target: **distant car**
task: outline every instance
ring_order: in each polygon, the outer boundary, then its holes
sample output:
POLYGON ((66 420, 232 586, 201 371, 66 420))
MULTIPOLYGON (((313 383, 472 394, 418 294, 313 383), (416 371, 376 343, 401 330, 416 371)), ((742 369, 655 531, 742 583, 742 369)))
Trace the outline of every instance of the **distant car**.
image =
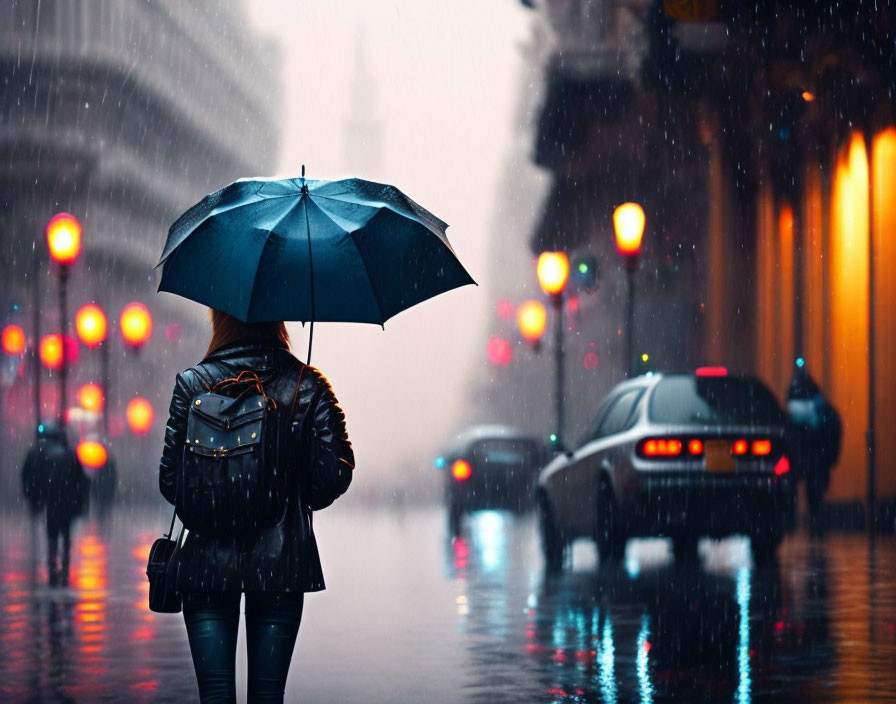
POLYGON ((547 456, 543 444, 536 438, 511 427, 502 425, 481 425, 472 427, 460 433, 442 460, 445 471, 445 499, 451 526, 456 533, 464 513, 481 509, 508 509, 523 511, 535 506, 535 488, 539 469, 543 466, 547 456))
POLYGON ((600 405, 591 426, 577 449, 559 454, 540 473, 537 490, 540 529, 547 568, 560 569, 565 549, 574 538, 585 537, 595 539, 601 560, 621 558, 628 538, 642 536, 666 536, 672 538, 676 559, 694 557, 699 536, 749 535, 756 562, 772 560, 785 532, 792 523, 795 497, 786 445, 784 414, 772 393, 754 377, 729 375, 722 368, 705 368, 693 374, 643 376, 618 384, 600 405))

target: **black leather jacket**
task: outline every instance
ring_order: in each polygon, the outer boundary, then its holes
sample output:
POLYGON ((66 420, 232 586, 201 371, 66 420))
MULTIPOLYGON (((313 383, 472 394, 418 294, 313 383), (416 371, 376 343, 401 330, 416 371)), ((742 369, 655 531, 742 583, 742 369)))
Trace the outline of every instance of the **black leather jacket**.
MULTIPOLYGON (((177 583, 179 591, 317 591, 325 588, 311 517, 312 511, 325 507, 347 490, 352 478, 354 455, 345 430, 344 415, 326 378, 314 367, 304 367, 298 390, 293 420, 302 420, 301 461, 295 470, 298 474, 285 516, 280 523, 252 538, 217 538, 188 533, 180 552, 177 583)), ((188 407, 194 395, 206 391, 208 386, 248 369, 257 373, 267 393, 285 401, 288 408, 295 390, 294 382, 285 390, 281 377, 299 362, 284 348, 261 341, 247 340, 222 347, 197 365, 177 375, 171 402, 159 477, 161 494, 171 503, 175 501, 177 480, 183 455, 188 407)))

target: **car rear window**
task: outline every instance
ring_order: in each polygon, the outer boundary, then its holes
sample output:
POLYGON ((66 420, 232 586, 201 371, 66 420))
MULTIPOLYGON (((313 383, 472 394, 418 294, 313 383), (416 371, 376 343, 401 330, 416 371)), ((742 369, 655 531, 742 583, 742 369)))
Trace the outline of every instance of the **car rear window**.
POLYGON ((653 422, 680 425, 722 425, 775 426, 784 424, 783 413, 776 400, 766 387, 756 380, 742 377, 696 377, 682 376, 665 378, 659 381, 650 400, 649 417, 653 422))
POLYGON ((490 463, 503 464, 532 465, 537 464, 540 458, 537 444, 533 441, 522 439, 489 439, 477 442, 472 449, 473 459, 490 463))

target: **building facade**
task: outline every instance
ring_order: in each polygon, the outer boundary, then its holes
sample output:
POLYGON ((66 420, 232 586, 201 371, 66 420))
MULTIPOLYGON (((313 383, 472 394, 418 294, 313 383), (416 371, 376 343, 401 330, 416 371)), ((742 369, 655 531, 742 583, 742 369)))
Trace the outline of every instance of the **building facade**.
MULTIPOLYGON (((201 308, 156 291, 158 272, 153 270, 172 219, 205 194, 239 177, 267 173, 274 167, 277 145, 278 59, 276 45, 252 33, 241 4, 222 0, 131 2, 104 0, 47 0, 37 3, 0 1, 0 222, 0 308, 7 322, 22 324, 32 348, 37 324, 39 336, 60 331, 56 275, 48 253, 44 227, 57 211, 72 212, 83 225, 83 251, 71 271, 68 296, 71 315, 84 302, 100 303, 108 315, 112 378, 107 394, 112 449, 125 485, 134 477, 142 487, 155 482, 156 464, 149 459, 158 453, 174 372, 189 364, 204 340, 201 308), (120 342, 117 313, 133 299, 148 304, 154 318, 153 336, 138 354, 120 342), (124 405, 138 394, 151 400, 156 420, 147 437, 134 438, 124 426, 124 405)), ((4 377, 4 422, 16 450, 6 458, 12 467, 33 435, 34 417, 30 366, 26 357, 17 375, 4 377)), ((69 406, 80 383, 99 380, 97 352, 82 348, 70 371, 69 406)), ((55 380, 43 371, 43 417, 56 414, 55 380)))
MULTIPOLYGON (((783 401, 796 357, 801 357, 844 418, 843 448, 827 499, 857 521, 866 517, 872 495, 877 515, 889 523, 896 494, 896 442, 886 431, 896 415, 888 384, 896 373, 896 295, 886 271, 896 260, 893 172, 896 156, 894 9, 887 3, 849 5, 811 2, 689 3, 664 0, 544 0, 523 3, 533 9, 540 59, 538 87, 540 107, 531 122, 531 159, 552 180, 535 223, 518 237, 531 255, 553 249, 596 255, 602 274, 596 294, 569 293, 577 302, 567 313, 567 406, 572 444, 602 395, 623 376, 621 331, 625 276, 613 244, 612 209, 630 199, 642 204, 648 220, 636 283, 635 351, 642 370, 688 370, 711 363, 758 375, 783 401), (601 363, 589 370, 582 365, 582 342, 597 353, 601 363)), ((528 396, 523 382, 512 384, 492 414, 543 431, 550 426, 550 383, 528 396)), ((505 374, 542 380, 551 373, 546 360, 525 359, 526 371, 505 374)), ((510 296, 531 294, 535 267, 529 267, 510 296)))

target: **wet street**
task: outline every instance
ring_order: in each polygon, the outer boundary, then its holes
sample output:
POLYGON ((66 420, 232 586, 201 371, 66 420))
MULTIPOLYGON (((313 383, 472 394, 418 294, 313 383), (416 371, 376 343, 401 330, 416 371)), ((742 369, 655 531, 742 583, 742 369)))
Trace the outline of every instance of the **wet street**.
MULTIPOLYGON (((442 508, 391 511, 343 505, 318 514, 315 523, 329 589, 309 596, 289 681, 286 701, 361 702, 853 702, 896 701, 896 540, 882 537, 871 550, 864 534, 832 534, 818 541, 799 534, 785 541, 777 569, 754 570, 746 541, 703 542, 699 567, 675 567, 667 544, 660 540, 631 542, 624 562, 616 568, 601 567, 590 544, 577 544, 562 576, 544 579, 534 518, 495 512, 480 512, 467 521, 462 538, 448 540, 442 508)), ((120 511, 105 522, 80 522, 73 545, 71 587, 47 588, 41 540, 38 561, 31 556, 29 524, 20 514, 5 514, 0 525, 3 606, 0 615, 0 694, 5 702, 180 702, 197 700, 182 617, 148 612, 144 572, 147 550, 166 522, 162 513, 120 511)))

